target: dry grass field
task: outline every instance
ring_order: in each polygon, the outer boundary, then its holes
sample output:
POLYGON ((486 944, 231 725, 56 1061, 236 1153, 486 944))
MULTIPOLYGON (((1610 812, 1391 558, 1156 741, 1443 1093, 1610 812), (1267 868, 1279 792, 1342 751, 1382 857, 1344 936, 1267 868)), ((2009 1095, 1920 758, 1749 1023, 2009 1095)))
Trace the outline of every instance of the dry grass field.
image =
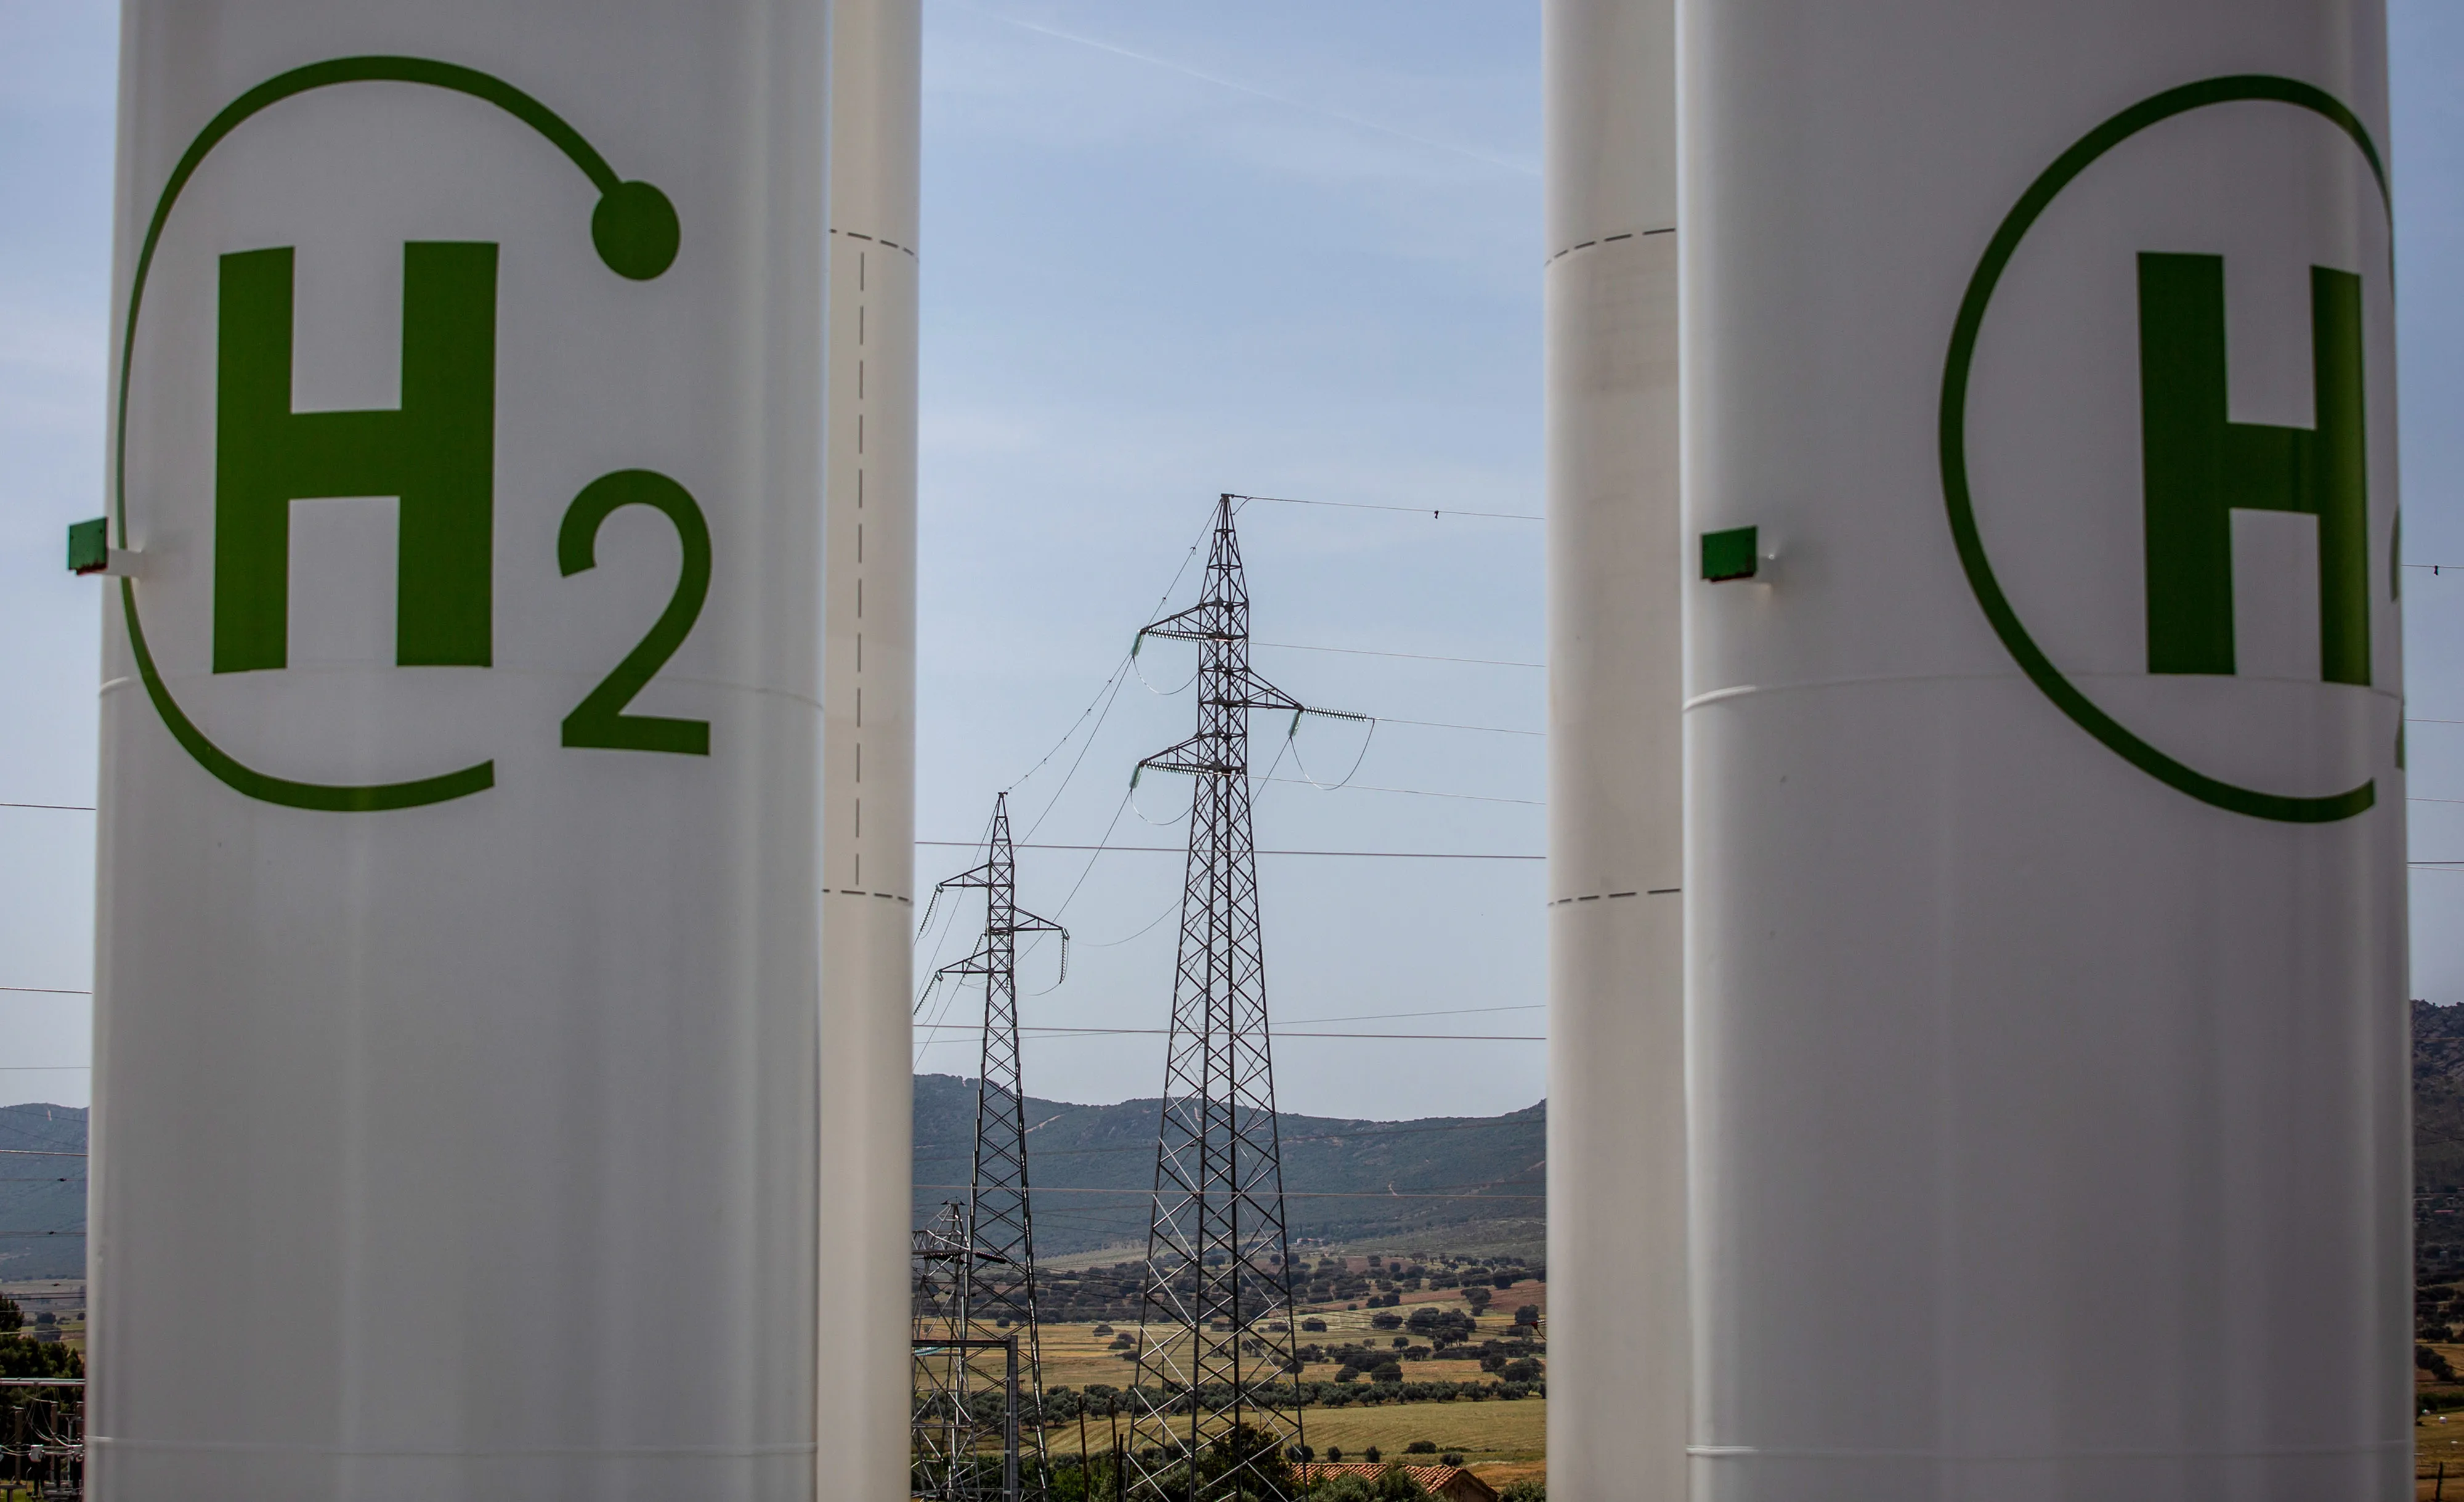
MULTIPOLYGON (((1338 1446, 1348 1458, 1363 1458, 1368 1446, 1376 1446, 1385 1459, 1402 1460, 1409 1443, 1427 1439, 1444 1451, 1462 1452, 1472 1464, 1506 1463, 1523 1474, 1545 1456, 1546 1399, 1532 1398, 1510 1402, 1419 1403, 1306 1409, 1303 1418, 1305 1438, 1322 1455, 1338 1446)), ((1047 1437, 1048 1449, 1055 1455, 1079 1453, 1079 1430, 1075 1424, 1057 1425, 1047 1437)), ((1088 1447, 1100 1453, 1111 1447, 1112 1429, 1106 1420, 1089 1418, 1086 1428, 1088 1447)))
MULTIPOLYGON (((1111 1326, 1111 1334, 1098 1335, 1093 1323, 1047 1323, 1042 1329, 1043 1385, 1083 1389, 1091 1382, 1125 1388, 1134 1379, 1134 1362, 1123 1359, 1117 1337, 1136 1336, 1136 1326, 1124 1322, 1111 1326)), ((1296 1332, 1297 1343, 1329 1346, 1357 1342, 1390 1349, 1395 1336, 1404 1332, 1376 1330, 1374 1315, 1387 1311, 1351 1309, 1339 1304, 1303 1306, 1301 1319, 1323 1319, 1328 1330, 1296 1332)), ((1475 1340, 1507 1337, 1515 1309, 1525 1305, 1536 1305, 1547 1317, 1546 1283, 1526 1279, 1508 1290, 1494 1291, 1488 1314, 1475 1319, 1475 1340)), ((1469 1381, 1482 1377, 1478 1362, 1425 1359, 1404 1364, 1407 1381, 1469 1381)), ((1459 1289, 1407 1292, 1393 1313, 1406 1316, 1422 1305, 1469 1312, 1459 1289)), ((1300 1374, 1309 1381, 1333 1381, 1337 1367, 1331 1363, 1318 1363, 1300 1374)))
MULTIPOLYGON (((1409 1443, 1427 1440, 1444 1452, 1458 1452, 1495 1487, 1525 1478, 1545 1479, 1546 1400, 1522 1400, 1311 1407, 1304 1413, 1305 1437, 1320 1455, 1339 1447, 1347 1457, 1359 1458, 1374 1445, 1385 1458, 1401 1459, 1409 1443)), ((1125 1388, 1134 1378, 1135 1366, 1113 1342, 1121 1336, 1136 1336, 1136 1326, 1124 1322, 1102 1328, 1093 1323, 1047 1323, 1041 1332, 1044 1385, 1083 1390, 1091 1382, 1125 1388)), ((1359 1342, 1389 1350, 1397 1332, 1375 1329, 1373 1310, 1336 1305, 1305 1305, 1299 1318, 1325 1320, 1327 1331, 1295 1331, 1297 1343, 1328 1346, 1359 1342)), ((1529 1304, 1547 1310, 1546 1284, 1528 1279, 1494 1294, 1487 1314, 1476 1318, 1475 1340, 1507 1337, 1515 1309, 1529 1304)), ((1407 1381, 1472 1381, 1483 1377, 1477 1361, 1420 1359, 1403 1364, 1407 1381)), ((1407 1292, 1393 1312, 1406 1316, 1422 1305, 1470 1312, 1459 1289, 1407 1292)), ((1047 1438, 1052 1454, 1075 1454, 1079 1447, 1080 1427, 1073 1424, 1058 1425, 1047 1438)), ((1085 1430, 1088 1446, 1101 1452, 1112 1442, 1110 1424, 1090 1417, 1085 1430)), ((1336 1367, 1319 1362, 1302 1373, 1305 1381, 1332 1381, 1336 1367)))

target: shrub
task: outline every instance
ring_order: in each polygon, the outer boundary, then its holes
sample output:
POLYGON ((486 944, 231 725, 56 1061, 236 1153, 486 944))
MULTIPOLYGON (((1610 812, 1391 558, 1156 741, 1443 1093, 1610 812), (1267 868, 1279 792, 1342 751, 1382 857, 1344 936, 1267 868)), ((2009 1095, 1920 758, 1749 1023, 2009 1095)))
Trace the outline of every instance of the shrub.
POLYGON ((1326 1451, 1327 1459, 1330 1463, 1340 1463, 1343 1458, 1343 1451, 1339 1446, 1330 1446, 1326 1451))
POLYGON ((1532 1358, 1525 1358, 1505 1362, 1499 1371, 1500 1378, 1508 1382, 1530 1382, 1538 1381, 1541 1375, 1540 1363, 1532 1358))
POLYGON ((1371 1323, 1375 1329, 1392 1331, 1399 1328, 1405 1323, 1402 1315, 1389 1312, 1381 1312, 1373 1315, 1371 1323))
POLYGON ((1441 1465, 1459 1468, 1464 1465, 1465 1457, 1460 1453, 1448 1452, 1441 1455, 1441 1465))
POLYGON ((2414 1353, 2414 1365, 2429 1372, 2440 1381, 2453 1381, 2457 1380, 2454 1368, 2444 1355, 2427 1346, 2417 1344, 2414 1353))
POLYGON ((1306 1333, 1325 1333, 1328 1329, 1327 1322, 1321 1318, 1312 1317, 1302 1320, 1301 1329, 1306 1333))
POLYGON ((1519 1272, 1508 1270, 1493 1273, 1491 1280, 1494 1288, 1501 1291, 1511 1289, 1521 1276, 1519 1272))
POLYGON ((1546 1502, 1545 1483, 1527 1479, 1510 1483, 1501 1493, 1502 1502, 1546 1502))
POLYGON ((1437 1447, 1434 1442, 1423 1440, 1416 1440, 1407 1445, 1406 1454, 1433 1454, 1437 1452, 1437 1447))
POLYGON ((1514 1314, 1514 1323, 1519 1326, 1538 1326, 1540 1319, 1540 1313, 1537 1306, 1527 1304, 1517 1308, 1514 1314))
POLYGON ((1364 1457, 1370 1464, 1377 1464, 1381 1459, 1379 1447, 1373 1444, 1365 1448, 1364 1457))
POLYGON ((1380 1362, 1371 1370, 1372 1380, 1379 1383, 1399 1382, 1402 1377, 1401 1367, 1398 1361, 1390 1358, 1380 1362))

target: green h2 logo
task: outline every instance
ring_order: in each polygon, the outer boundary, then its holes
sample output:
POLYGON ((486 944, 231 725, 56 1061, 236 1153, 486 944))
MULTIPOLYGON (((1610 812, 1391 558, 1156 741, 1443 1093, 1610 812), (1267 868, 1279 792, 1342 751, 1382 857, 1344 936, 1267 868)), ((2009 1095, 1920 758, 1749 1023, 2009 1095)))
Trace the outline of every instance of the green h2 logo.
POLYGON ((2230 674, 2235 672, 2231 514, 2236 509, 2296 513, 2317 518, 2321 661, 2325 681, 2363 686, 2370 684, 2366 454, 2361 283, 2353 274, 2314 266, 2310 285, 2316 426, 2307 430, 2229 422, 2223 258, 2211 255, 2142 254, 2138 265, 2149 673, 2230 674))
MULTIPOLYGON (((2351 272, 2313 266, 2309 278, 2314 421, 2307 429, 2232 422, 2229 415, 2223 257, 2143 252, 2137 257, 2142 512, 2147 674, 2230 675, 2236 672, 2232 515, 2238 510, 2290 513, 2316 518, 2321 675, 2326 684, 2368 687, 2372 680, 2369 525, 2363 279, 2351 272)), ((1939 427, 1944 492, 1954 542, 1970 587, 2002 643, 2035 685, 2079 726, 2125 760, 2176 789, 2224 810, 2288 823, 2328 823, 2355 816, 2376 804, 2375 779, 2326 796, 2291 796, 2247 787, 2203 772, 2154 745, 2079 690, 2031 635, 1995 574, 1976 519, 1969 468, 1968 399, 1978 337, 1996 288, 2023 240, 2057 196, 2099 158, 2153 124, 2217 104, 2255 102, 2289 106, 2329 122, 2364 156, 2384 207, 2387 180, 2376 148, 2362 121, 2335 97, 2297 79, 2235 75, 2171 89, 2112 117, 2071 146, 2030 186, 1997 229, 1965 291, 1946 364, 1939 427)))
MULTIPOLYGON (((292 408, 294 250, 276 247, 222 255, 217 290, 211 666, 215 674, 273 671, 287 667, 292 502, 312 497, 398 497, 396 663, 402 667, 489 668, 493 661, 497 245, 415 241, 405 245, 400 408, 385 410, 296 412, 292 408)), ((569 124, 529 95, 479 71, 415 57, 347 57, 291 71, 250 90, 217 115, 190 144, 160 195, 136 266, 125 320, 118 409, 114 530, 126 547, 127 412, 140 311, 155 251, 179 194, 210 151, 255 113, 315 89, 369 80, 422 84, 486 101, 523 121, 561 151, 601 191, 590 232, 601 261, 627 280, 653 280, 672 264, 681 239, 672 205, 650 184, 623 180, 569 124)), ((707 756, 709 723, 625 713, 627 707, 688 636, 707 597, 713 552, 705 517, 685 488, 652 470, 623 470, 590 482, 567 508, 555 537, 559 568, 566 576, 593 567, 599 526, 618 508, 643 504, 669 518, 683 546, 678 584, 657 623, 561 722, 561 745, 707 756)), ((411 807, 459 799, 495 785, 493 761, 409 782, 353 785, 293 781, 249 766, 217 746, 180 707, 151 655, 132 579, 120 580, 131 649, 148 696, 176 740, 219 780, 252 798, 307 809, 365 810, 411 807)))
POLYGON ((398 500, 397 665, 489 667, 492 643, 496 245, 413 243, 405 247, 400 409, 295 413, 292 407, 294 252, 285 247, 222 256, 218 320, 212 664, 217 674, 286 667, 291 502, 317 497, 396 496, 398 500))

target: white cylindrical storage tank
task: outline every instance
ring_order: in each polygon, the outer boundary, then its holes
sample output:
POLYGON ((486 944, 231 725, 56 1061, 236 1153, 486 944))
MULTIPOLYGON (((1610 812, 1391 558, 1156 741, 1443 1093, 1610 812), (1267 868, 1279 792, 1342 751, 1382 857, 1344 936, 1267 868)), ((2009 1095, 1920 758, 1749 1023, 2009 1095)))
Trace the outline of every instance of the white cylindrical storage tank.
POLYGON ((813 1495, 824 258, 826 8, 817 0, 132 1, 123 11, 111 541, 137 556, 105 598, 94 1167, 92 1471, 96 1493, 124 1502, 285 1497, 806 1498, 813 1495))
POLYGON ((1929 0, 1886 7, 1803 0, 1681 0, 1687 530, 1718 582, 1686 585, 1687 948, 1698 1342, 1695 1495, 1712 1502, 1810 1497, 2384 1498, 2410 1495, 2405 879, 2385 18, 2376 0, 1929 0))
POLYGON ((1688 1397, 1683 998, 1678 317, 1673 0, 1550 0, 1543 10, 1547 109, 1547 387, 1550 716, 1550 1454, 1551 1487, 1579 1502, 1682 1502, 1688 1397))
POLYGON ((836 0, 832 27, 829 382, 825 453, 827 543, 824 787, 821 1238, 822 1339, 834 1354, 819 1374, 822 1494, 871 1499, 906 1496, 909 1444, 909 1229, 912 1173, 912 996, 918 162, 920 119, 920 6, 916 0, 836 0))

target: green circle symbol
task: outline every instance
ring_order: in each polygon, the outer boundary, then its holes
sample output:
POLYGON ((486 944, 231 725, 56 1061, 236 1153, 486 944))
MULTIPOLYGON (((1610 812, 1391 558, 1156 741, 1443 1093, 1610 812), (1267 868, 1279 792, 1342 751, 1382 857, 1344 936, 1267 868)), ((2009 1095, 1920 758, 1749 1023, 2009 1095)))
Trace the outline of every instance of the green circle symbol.
POLYGON ((664 193, 648 182, 627 181, 605 192, 593 212, 591 230, 593 243, 604 263, 619 275, 634 280, 650 280, 664 273, 674 260, 680 242, 680 227, 673 206, 664 193))
POLYGON ((1976 342, 1993 293, 2018 246, 2055 198, 2101 156, 2144 129, 2186 112, 2232 101, 2276 102, 2309 111, 2336 125, 2365 157, 2385 203, 2388 193, 2385 168, 2365 125, 2340 99, 2311 84, 2274 76, 2243 75, 2211 78, 2167 90, 2111 117, 2074 144, 2035 180, 2001 222, 1968 284, 1948 348, 1939 415, 1940 462, 1949 524, 1967 580, 1997 636, 2034 684, 2079 727, 2132 764, 2181 792, 2227 811, 2288 823, 2331 823, 2361 814, 2376 803, 2375 779, 2337 794, 2296 798, 2239 786, 2201 773, 2155 747, 2124 726, 2071 683, 2031 636, 1998 583, 1976 524, 1967 463, 1966 404, 1976 342))
MULTIPOLYGON (((667 197, 649 183, 624 180, 573 127, 529 94, 478 70, 426 58, 371 55, 333 59, 287 71, 247 91, 216 114, 190 144, 172 170, 157 201, 141 248, 129 294, 115 414, 113 521, 121 547, 128 545, 125 467, 128 411, 139 316, 155 253, 175 203, 207 156, 243 122, 275 103, 325 86, 388 80, 445 89, 492 103, 534 129, 571 160, 602 194, 591 224, 594 248, 612 271, 632 280, 653 279, 672 263, 680 241, 676 213, 667 197)), ((493 760, 427 779, 374 784, 318 784, 280 778, 251 768, 214 744, 177 704, 152 657, 139 612, 134 579, 121 579, 121 593, 132 651, 147 696, 175 740, 214 777, 247 797, 299 809, 370 811, 422 806, 469 796, 495 784, 493 760)))

